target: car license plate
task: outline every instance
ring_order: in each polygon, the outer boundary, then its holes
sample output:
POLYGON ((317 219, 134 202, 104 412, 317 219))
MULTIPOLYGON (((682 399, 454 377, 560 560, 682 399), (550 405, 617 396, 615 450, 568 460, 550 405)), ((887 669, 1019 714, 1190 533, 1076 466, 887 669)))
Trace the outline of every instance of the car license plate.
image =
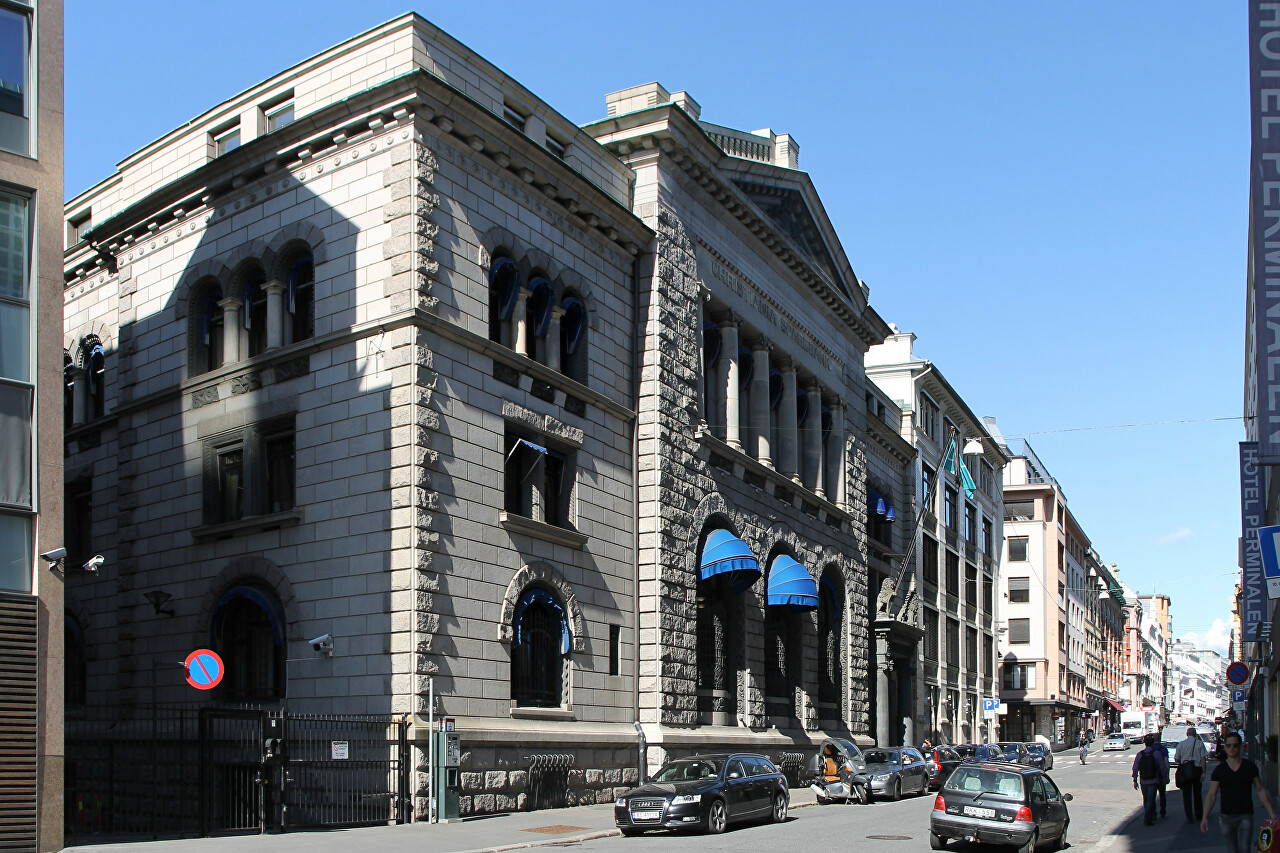
POLYGON ((638 811, 631 814, 633 820, 640 821, 658 820, 662 813, 658 811, 638 811))
POLYGON ((970 806, 965 806, 963 809, 963 815, 984 818, 994 818, 996 814, 996 809, 970 806))

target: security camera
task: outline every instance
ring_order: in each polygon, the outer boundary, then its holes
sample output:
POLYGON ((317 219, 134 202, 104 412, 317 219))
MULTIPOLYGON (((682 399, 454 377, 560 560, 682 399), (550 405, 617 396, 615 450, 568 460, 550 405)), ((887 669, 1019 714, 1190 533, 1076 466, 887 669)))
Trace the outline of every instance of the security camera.
POLYGON ((327 633, 309 641, 315 651, 327 657, 331 657, 333 652, 334 645, 332 635, 327 633))
POLYGON ((86 562, 83 566, 84 571, 88 573, 96 573, 101 566, 105 563, 105 559, 103 555, 95 555, 86 562))
POLYGON ((41 554, 41 558, 51 563, 56 563, 66 557, 68 553, 64 546, 41 554))

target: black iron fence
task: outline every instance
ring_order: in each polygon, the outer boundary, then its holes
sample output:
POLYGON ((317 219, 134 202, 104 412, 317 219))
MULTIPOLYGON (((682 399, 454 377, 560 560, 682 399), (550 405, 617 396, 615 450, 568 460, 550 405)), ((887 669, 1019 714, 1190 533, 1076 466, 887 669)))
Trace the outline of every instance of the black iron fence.
POLYGON ((67 711, 65 788, 68 844, 87 843, 110 837, 133 838, 214 835, 294 828, 351 826, 407 822, 411 815, 411 770, 407 719, 402 716, 300 715, 273 709, 145 705, 119 708, 80 708, 67 711))

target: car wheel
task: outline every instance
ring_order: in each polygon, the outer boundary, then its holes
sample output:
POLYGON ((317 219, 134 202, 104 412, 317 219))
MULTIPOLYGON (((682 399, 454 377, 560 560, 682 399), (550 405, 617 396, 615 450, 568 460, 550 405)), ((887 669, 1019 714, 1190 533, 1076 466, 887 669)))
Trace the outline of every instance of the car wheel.
POLYGON ((779 793, 775 799, 771 816, 774 823, 782 823, 786 821, 788 812, 788 798, 786 794, 779 793))
POLYGON ((946 849, 948 839, 944 837, 941 837, 931 832, 929 834, 929 842, 931 850, 942 850, 946 849))
POLYGON ((891 799, 895 802, 900 801, 901 797, 901 780, 895 780, 891 795, 891 799))
POLYGON ((709 834, 720 834, 724 832, 727 824, 727 816, 725 806, 723 800, 715 800, 711 803, 706 821, 706 829, 709 834))
POLYGON ((859 804, 866 805, 871 802, 871 794, 869 785, 865 786, 859 786, 857 796, 859 804))
POLYGON ((1017 853, 1035 853, 1038 840, 1037 832, 1033 831, 1027 842, 1022 846, 1017 849, 1017 853))

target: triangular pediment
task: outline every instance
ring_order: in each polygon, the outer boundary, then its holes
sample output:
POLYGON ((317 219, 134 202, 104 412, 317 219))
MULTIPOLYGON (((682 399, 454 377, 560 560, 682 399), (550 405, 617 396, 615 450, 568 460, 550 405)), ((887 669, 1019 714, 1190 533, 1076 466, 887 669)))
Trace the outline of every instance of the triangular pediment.
POLYGON ((822 270, 846 297, 850 299, 850 293, 822 237, 818 224, 801 191, 797 188, 773 185, 737 179, 733 182, 775 226, 789 237, 814 265, 822 270))

